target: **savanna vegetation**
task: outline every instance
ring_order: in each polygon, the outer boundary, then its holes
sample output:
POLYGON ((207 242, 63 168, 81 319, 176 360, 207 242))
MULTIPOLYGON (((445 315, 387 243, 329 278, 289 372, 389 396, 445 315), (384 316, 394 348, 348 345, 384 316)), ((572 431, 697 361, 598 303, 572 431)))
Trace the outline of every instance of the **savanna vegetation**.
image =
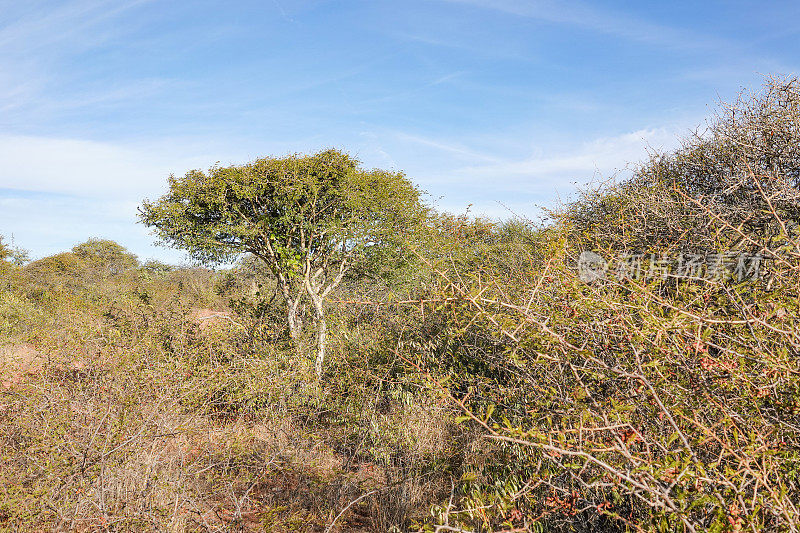
POLYGON ((363 168, 354 158, 337 150, 275 158, 170 177, 166 195, 141 205, 141 218, 161 242, 187 251, 201 266, 179 267, 138 259, 115 242, 93 239, 60 254, 33 261, 0 241, 0 531, 365 531, 386 532, 591 531, 799 531, 800 516, 800 81, 770 78, 761 91, 726 106, 676 151, 652 154, 624 179, 586 191, 575 201, 553 210, 544 224, 517 219, 501 222, 435 212, 404 174, 363 168), (588 250, 611 261, 607 273, 588 283, 579 277, 578 258, 588 250), (760 257, 759 267, 736 273, 736 257, 760 257), (687 275, 672 264, 687 257, 704 259, 687 275), (619 275, 622 258, 638 260, 636 270, 619 275))

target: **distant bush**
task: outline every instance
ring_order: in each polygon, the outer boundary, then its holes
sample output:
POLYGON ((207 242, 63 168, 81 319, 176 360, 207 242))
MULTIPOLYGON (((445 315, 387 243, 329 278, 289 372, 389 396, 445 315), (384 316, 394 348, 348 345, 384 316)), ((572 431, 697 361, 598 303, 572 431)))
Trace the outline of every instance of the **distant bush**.
POLYGON ((34 261, 25 266, 23 271, 26 278, 32 283, 36 285, 54 287, 58 286, 76 288, 82 284, 82 278, 87 274, 87 264, 72 252, 65 252, 34 261))
POLYGON ((153 275, 159 276, 167 274, 175 270, 175 267, 166 263, 157 260, 151 259, 144 262, 140 267, 142 271, 148 274, 153 275))
POLYGON ((86 266, 102 276, 111 276, 120 274, 126 270, 134 268, 138 266, 138 261, 135 255, 130 253, 123 247, 114 241, 99 239, 89 239, 89 240, 72 248, 72 252, 76 257, 85 262, 86 266))

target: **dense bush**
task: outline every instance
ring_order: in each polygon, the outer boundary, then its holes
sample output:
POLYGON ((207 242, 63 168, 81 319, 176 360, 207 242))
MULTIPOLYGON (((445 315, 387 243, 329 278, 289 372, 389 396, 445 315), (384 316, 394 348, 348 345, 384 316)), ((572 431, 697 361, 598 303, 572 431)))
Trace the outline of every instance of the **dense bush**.
POLYGON ((554 215, 555 223, 538 234, 543 238, 523 260, 495 255, 466 270, 449 261, 432 262, 442 281, 438 299, 450 302, 439 312, 447 323, 423 365, 447 397, 497 445, 489 461, 474 465, 474 476, 463 488, 462 506, 453 509, 447 523, 473 527, 542 527, 559 530, 795 530, 798 526, 800 438, 799 322, 800 253, 796 147, 800 144, 797 109, 800 84, 796 80, 768 82, 763 94, 727 109, 705 135, 694 137, 675 153, 656 155, 624 183, 590 193, 554 215), (714 260, 746 253, 765 257, 758 280, 715 274, 714 265, 689 278, 648 257, 680 259, 682 253, 697 253, 714 260), (623 253, 644 255, 641 276, 616 277, 612 266, 605 278, 584 284, 576 271, 580 252, 589 249, 611 260, 623 253))

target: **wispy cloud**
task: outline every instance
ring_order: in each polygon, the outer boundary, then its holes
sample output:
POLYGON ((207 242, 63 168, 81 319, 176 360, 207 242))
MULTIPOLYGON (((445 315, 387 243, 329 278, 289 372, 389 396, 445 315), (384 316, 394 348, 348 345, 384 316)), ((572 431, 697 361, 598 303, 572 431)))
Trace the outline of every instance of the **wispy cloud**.
MULTIPOLYGON (((123 1, 101 0, 72 0, 56 6, 33 2, 24 4, 24 10, 12 6, 0 15, 0 109, 7 112, 27 106, 37 107, 41 104, 46 104, 47 87, 56 87, 61 72, 58 66, 62 58, 69 58, 104 45, 125 34, 126 25, 117 23, 119 18, 138 8, 155 0, 131 0, 123 1)), ((111 87, 108 95, 94 94, 87 98, 85 104, 91 104, 98 100, 118 98, 123 95, 119 87, 111 87)), ((78 100, 66 98, 65 105, 74 105, 78 100)))
POLYGON ((698 35, 690 31, 654 23, 647 20, 607 9, 602 10, 580 2, 567 2, 543 0, 442 0, 446 2, 470 5, 551 23, 568 25, 618 37, 641 43, 676 49, 730 50, 736 46, 727 40, 705 35, 698 35))
POLYGON ((559 141, 551 142, 546 146, 521 143, 518 137, 541 137, 532 130, 527 136, 517 131, 470 137, 436 136, 390 130, 369 132, 369 141, 362 146, 367 162, 395 166, 395 162, 426 191, 439 209, 454 212, 463 212, 469 204, 473 215, 508 218, 513 213, 528 217, 537 217, 538 205, 550 205, 572 197, 579 188, 612 178, 621 179, 628 175, 630 169, 646 159, 651 151, 668 151, 678 147, 681 134, 687 132, 680 126, 671 126, 649 127, 614 135, 591 138, 582 142, 559 141), (506 145, 502 151, 496 148, 501 144, 506 145))
POLYGON ((522 181, 537 188, 557 184, 563 184, 566 179, 584 181, 596 173, 607 175, 623 170, 643 159, 649 150, 661 150, 673 148, 676 143, 676 135, 664 127, 640 130, 611 137, 598 138, 577 147, 570 148, 568 153, 532 157, 517 161, 507 161, 494 165, 475 166, 462 169, 463 174, 479 176, 495 176, 511 183, 522 181))
POLYGON ((0 20, 0 49, 21 51, 28 53, 68 41, 71 47, 80 46, 92 46, 119 34, 119 27, 103 24, 133 8, 155 1, 153 0, 129 0, 120 2, 109 0, 73 0, 62 4, 55 8, 51 5, 35 6, 31 9, 27 9, 15 20, 0 20))
POLYGON ((447 142, 421 136, 400 132, 395 133, 396 138, 402 142, 411 142, 409 143, 420 145, 473 161, 496 162, 500 162, 497 157, 479 152, 471 149, 457 142, 447 142))
POLYGON ((552 195, 559 191, 574 190, 576 185, 584 185, 598 178, 609 178, 620 173, 625 173, 631 166, 645 159, 650 151, 672 150, 678 146, 677 132, 670 128, 648 128, 614 136, 597 138, 579 145, 569 145, 544 153, 537 149, 533 155, 512 156, 503 158, 488 157, 441 142, 426 141, 425 145, 466 157, 472 157, 472 161, 462 166, 453 165, 450 171, 426 176, 425 180, 433 189, 445 191, 455 186, 462 192, 467 190, 479 201, 493 203, 516 193, 552 195))

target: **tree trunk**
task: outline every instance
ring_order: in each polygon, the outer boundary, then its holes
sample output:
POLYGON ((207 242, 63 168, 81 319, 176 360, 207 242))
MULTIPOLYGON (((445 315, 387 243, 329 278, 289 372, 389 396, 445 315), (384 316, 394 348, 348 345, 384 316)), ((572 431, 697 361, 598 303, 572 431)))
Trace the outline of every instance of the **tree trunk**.
POLYGON ((299 347, 299 342, 302 329, 302 323, 300 318, 297 313, 300 301, 299 295, 296 299, 287 301, 287 321, 289 328, 290 335, 295 344, 299 347))
POLYGON ((321 378, 322 374, 326 348, 327 336, 327 327, 324 314, 323 298, 322 298, 317 295, 312 295, 312 302, 316 311, 317 327, 317 353, 315 363, 315 371, 318 378, 321 378))
POLYGON ((327 328, 324 316, 320 316, 318 325, 317 354, 315 362, 315 370, 318 378, 321 378, 323 369, 323 365, 325 357, 326 344, 327 340, 327 328))
POLYGON ((325 299, 329 292, 333 290, 341 281, 347 270, 348 264, 345 257, 340 264, 336 276, 326 285, 317 281, 320 276, 325 280, 327 276, 325 268, 321 268, 312 274, 309 260, 307 258, 304 283, 306 291, 310 298, 316 312, 317 332, 317 354, 315 362, 315 369, 318 379, 322 377, 323 366, 326 354, 327 332, 327 325, 325 320, 324 305, 325 299))

